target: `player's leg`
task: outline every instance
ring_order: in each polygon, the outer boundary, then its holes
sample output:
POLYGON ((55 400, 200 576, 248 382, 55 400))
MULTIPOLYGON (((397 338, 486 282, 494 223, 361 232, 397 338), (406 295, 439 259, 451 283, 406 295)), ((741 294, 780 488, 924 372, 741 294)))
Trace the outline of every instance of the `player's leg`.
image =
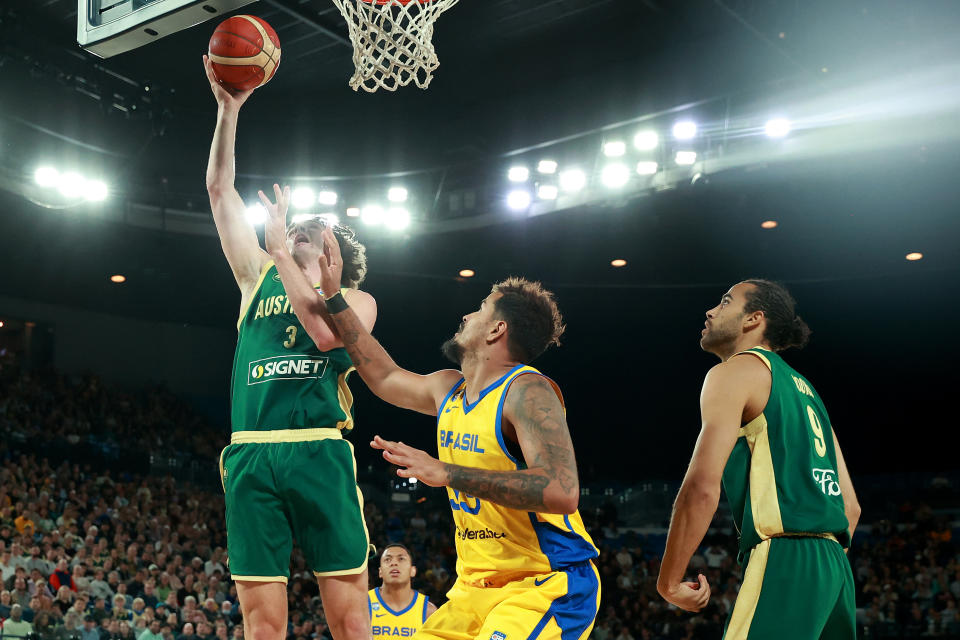
POLYGON ((855 640, 857 636, 856 613, 856 592, 854 579, 848 558, 838 545, 836 549, 832 549, 828 557, 829 569, 833 574, 842 576, 842 587, 838 598, 820 636, 820 640, 855 640))
POLYGON ((584 640, 590 636, 599 607, 601 593, 599 575, 593 563, 588 561, 548 574, 526 578, 496 590, 500 592, 500 601, 491 609, 478 633, 474 636, 475 640, 502 640, 512 638, 529 638, 539 640, 584 640))
POLYGON ((287 627, 287 601, 286 584, 282 582, 259 582, 236 580, 237 590, 243 615, 244 633, 245 640, 282 640, 286 637, 287 627))
POLYGON ((366 567, 360 573, 346 575, 318 577, 321 598, 327 622, 334 640, 369 640, 371 631, 371 624, 369 615, 368 580, 366 567))

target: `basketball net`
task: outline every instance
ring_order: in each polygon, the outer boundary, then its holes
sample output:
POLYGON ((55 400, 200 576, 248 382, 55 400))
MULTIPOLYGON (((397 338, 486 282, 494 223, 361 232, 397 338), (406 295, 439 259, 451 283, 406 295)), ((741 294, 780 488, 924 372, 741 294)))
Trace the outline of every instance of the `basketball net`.
POLYGON ((347 21, 350 38, 354 46, 353 60, 356 70, 348 84, 356 91, 362 89, 372 93, 381 88, 393 91, 412 82, 422 89, 428 88, 439 61, 432 42, 434 21, 459 0, 332 0, 347 21))

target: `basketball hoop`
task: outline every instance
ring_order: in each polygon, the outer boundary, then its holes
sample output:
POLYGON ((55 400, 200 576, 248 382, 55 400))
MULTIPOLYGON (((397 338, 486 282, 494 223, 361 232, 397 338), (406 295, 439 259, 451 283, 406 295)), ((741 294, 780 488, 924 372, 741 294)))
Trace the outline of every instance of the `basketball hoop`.
POLYGON ((439 63, 432 41, 434 21, 459 0, 332 0, 347 22, 350 38, 354 46, 353 60, 356 70, 348 84, 356 91, 361 88, 372 93, 380 88, 393 91, 412 82, 422 89, 427 88, 439 63))

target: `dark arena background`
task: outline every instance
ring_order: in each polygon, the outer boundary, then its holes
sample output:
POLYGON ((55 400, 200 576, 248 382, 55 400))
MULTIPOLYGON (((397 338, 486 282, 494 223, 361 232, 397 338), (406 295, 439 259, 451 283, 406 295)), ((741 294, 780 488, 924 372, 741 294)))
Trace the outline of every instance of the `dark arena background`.
MULTIPOLYGON (((513 274, 539 280, 555 292, 569 327, 560 346, 533 363, 563 388, 580 474, 580 511, 600 550, 603 602, 591 638, 598 640, 719 638, 740 584, 736 534, 724 499, 690 570, 706 573, 714 595, 699 615, 668 606, 655 591, 673 500, 700 429, 699 387, 715 359, 698 348, 705 313, 734 282, 755 276, 787 284, 813 332, 808 348, 784 356, 818 387, 843 448, 864 511, 849 556, 856 581, 858 634, 863 638, 960 637, 960 512, 957 413, 960 295, 960 5, 935 0, 686 0, 464 0, 438 19, 434 40, 441 63, 430 86, 369 94, 346 86, 353 69, 346 25, 329 0, 260 0, 237 10, 272 23, 284 48, 280 69, 240 110, 236 157, 237 187, 263 240, 256 191, 280 182, 296 189, 290 216, 327 213, 354 227, 367 247, 370 272, 363 286, 379 303, 375 334, 399 364, 420 373, 447 366, 438 349, 498 281, 513 274)), ((0 620, 20 603, 30 629, 4 623, 2 638, 133 640, 159 619, 162 640, 242 638, 241 616, 224 557, 226 538, 217 456, 229 440, 230 376, 240 298, 216 236, 203 179, 217 110, 200 62, 219 16, 105 60, 78 46, 76 0, 4 1, 0 7, 0 564, 3 580, 0 620)), ((354 375, 356 455, 372 543, 405 542, 420 570, 413 585, 441 604, 455 576, 452 524, 445 491, 402 482, 367 443, 375 433, 436 452, 435 421, 380 402, 354 375)), ((312 575, 297 551, 290 566, 288 639, 331 638, 312 575)))

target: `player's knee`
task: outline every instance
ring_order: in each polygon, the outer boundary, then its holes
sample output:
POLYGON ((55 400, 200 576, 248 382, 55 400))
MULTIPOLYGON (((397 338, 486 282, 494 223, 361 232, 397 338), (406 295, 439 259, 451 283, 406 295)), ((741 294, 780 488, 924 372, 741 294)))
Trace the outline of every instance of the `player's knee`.
POLYGON ((344 613, 335 620, 332 620, 328 615, 328 623, 334 636, 335 640, 359 640, 369 638, 371 633, 370 621, 366 611, 349 611, 344 613))
POLYGON ((262 620, 252 624, 248 625, 245 631, 248 636, 244 640, 282 640, 286 637, 280 620, 262 620))

